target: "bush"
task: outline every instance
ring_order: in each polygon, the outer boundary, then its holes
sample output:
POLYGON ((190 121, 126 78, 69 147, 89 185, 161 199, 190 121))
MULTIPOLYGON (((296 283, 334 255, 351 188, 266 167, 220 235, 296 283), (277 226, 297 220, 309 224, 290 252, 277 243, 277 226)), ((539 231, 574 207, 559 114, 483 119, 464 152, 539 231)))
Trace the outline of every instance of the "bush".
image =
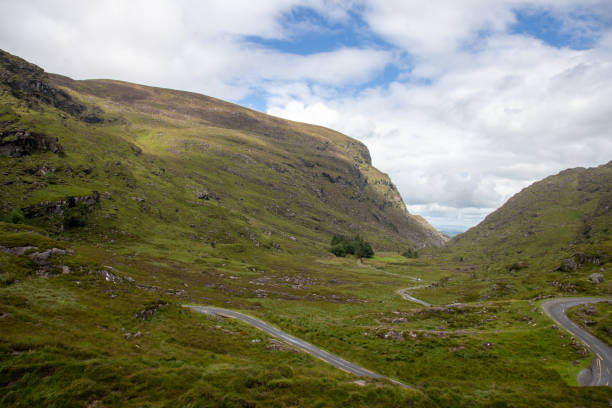
POLYGON ((15 208, 5 217, 7 222, 13 223, 14 224, 18 224, 23 223, 25 217, 24 216, 20 209, 16 208, 15 208))
POLYGON ((87 212, 86 208, 82 205, 77 205, 69 208, 64 211, 63 218, 63 222, 64 226, 68 228, 75 227, 81 227, 85 225, 87 221, 87 217, 86 216, 87 212))
POLYGON ((401 254, 407 258, 418 258, 418 253, 417 251, 412 249, 413 248, 409 248, 401 254))
POLYGON ((370 258, 374 255, 374 251, 369 243, 365 241, 358 235, 352 238, 339 235, 334 235, 331 241, 331 245, 330 252, 339 257, 343 257, 349 254, 353 254, 361 258, 370 258))

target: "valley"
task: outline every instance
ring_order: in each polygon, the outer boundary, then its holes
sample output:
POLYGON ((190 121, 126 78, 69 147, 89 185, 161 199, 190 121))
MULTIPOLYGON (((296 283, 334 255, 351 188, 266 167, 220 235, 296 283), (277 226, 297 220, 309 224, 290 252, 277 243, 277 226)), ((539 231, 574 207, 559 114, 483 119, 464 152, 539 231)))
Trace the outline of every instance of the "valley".
POLYGON ((527 187, 477 226, 449 240, 420 217, 408 212, 392 180, 373 166, 366 146, 352 138, 325 128, 279 119, 202 95, 109 80, 77 81, 45 71, 4 51, 0 55, 0 216, 0 406, 17 407, 183 406, 188 407, 324 406, 399 407, 607 407, 612 396, 608 381, 609 358, 583 329, 610 344, 610 306, 603 301, 586 310, 583 300, 612 298, 612 162, 591 169, 570 169, 527 187), (330 252, 331 239, 338 234, 367 241, 376 250, 373 258, 338 257, 330 252), (574 298, 567 313, 581 328, 577 330, 558 312, 543 313, 569 296, 574 298), (590 366, 597 375, 582 388, 577 375, 590 366), (595 360, 583 340, 599 355, 595 360))

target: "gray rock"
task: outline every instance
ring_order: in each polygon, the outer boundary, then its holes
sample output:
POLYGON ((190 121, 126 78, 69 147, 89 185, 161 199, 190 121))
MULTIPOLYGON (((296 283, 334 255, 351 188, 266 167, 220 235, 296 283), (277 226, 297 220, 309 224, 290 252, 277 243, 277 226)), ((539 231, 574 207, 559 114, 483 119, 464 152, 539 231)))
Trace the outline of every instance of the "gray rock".
POLYGON ((589 280, 594 284, 599 284, 603 282, 604 278, 603 274, 599 273, 594 273, 589 276, 589 280))
POLYGON ((30 155, 34 153, 40 153, 50 151, 61 156, 64 154, 63 148, 59 143, 59 139, 42 134, 37 133, 24 130, 19 130, 15 131, 6 131, 0 132, 0 156, 11 157, 20 157, 30 155))
POLYGON ((13 255, 18 256, 22 255, 26 252, 30 250, 34 250, 38 249, 38 247, 32 246, 16 247, 8 248, 1 246, 0 247, 0 251, 13 255))
POLYGON ((575 271, 579 266, 575 261, 573 258, 569 258, 565 260, 564 260, 562 265, 560 268, 561 271, 567 271, 567 272, 571 271, 575 271))
POLYGON ((210 199, 210 195, 209 192, 205 191, 203 192, 198 192, 197 194, 197 198, 203 200, 208 200, 210 199))
POLYGON ((40 252, 36 252, 29 254, 30 259, 32 259, 35 263, 40 264, 46 264, 48 261, 51 255, 51 250, 46 250, 48 251, 40 252))
POLYGON ((400 340, 404 340, 403 334, 400 332, 390 331, 386 333, 383 336, 384 339, 400 340))

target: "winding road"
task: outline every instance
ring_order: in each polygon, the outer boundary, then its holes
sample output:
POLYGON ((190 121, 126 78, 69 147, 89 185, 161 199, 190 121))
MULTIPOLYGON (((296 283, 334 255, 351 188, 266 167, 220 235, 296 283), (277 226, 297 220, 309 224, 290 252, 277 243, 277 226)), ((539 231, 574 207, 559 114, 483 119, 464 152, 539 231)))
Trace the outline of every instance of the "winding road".
POLYGON ((359 377, 366 377, 378 379, 386 379, 397 385, 407 388, 411 388, 410 386, 401 382, 373 372, 362 367, 358 366, 298 338, 290 335, 260 320, 242 313, 231 310, 215 307, 207 306, 183 305, 197 312, 213 316, 218 316, 235 318, 248 324, 305 352, 344 371, 355 375, 359 377))
POLYGON ((567 317, 565 313, 566 309, 582 304, 610 301, 612 299, 598 298, 582 297, 580 298, 560 298, 544 301, 541 306, 545 313, 554 321, 574 336, 582 341, 593 353, 594 357, 588 369, 583 370, 578 377, 579 384, 586 386, 610 386, 612 383, 612 349, 606 344, 583 329, 567 317))
MULTIPOLYGON (((589 367, 581 372, 578 377, 579 384, 585 386, 610 386, 612 382, 612 348, 571 321, 565 314, 567 309, 578 305, 612 300, 604 298, 580 297, 582 298, 557 298, 544 301, 540 306, 551 319, 585 344, 593 352, 594 357, 589 367)), ((344 371, 360 377, 367 377, 377 379, 385 379, 397 385, 407 388, 411 388, 409 385, 363 368, 317 347, 305 341, 291 335, 251 316, 231 310, 211 306, 183 305, 197 312, 213 316, 219 316, 238 319, 315 357, 344 371)), ((408 288, 397 291, 403 298, 429 307, 429 304, 404 293, 404 291, 414 288, 408 288)))
POLYGON ((419 286, 411 287, 398 290, 397 292, 403 299, 420 304, 426 307, 431 307, 432 305, 431 304, 424 301, 416 298, 406 293, 406 291, 411 290, 422 288, 429 286, 430 285, 421 285, 419 286))

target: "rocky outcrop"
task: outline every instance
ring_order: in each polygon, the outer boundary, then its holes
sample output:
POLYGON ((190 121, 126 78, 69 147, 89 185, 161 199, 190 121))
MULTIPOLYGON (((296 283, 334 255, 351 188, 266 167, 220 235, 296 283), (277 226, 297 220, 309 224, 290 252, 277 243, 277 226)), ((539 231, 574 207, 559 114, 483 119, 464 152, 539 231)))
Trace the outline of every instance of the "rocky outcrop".
POLYGON ((67 209, 79 206, 85 209, 86 211, 91 212, 100 199, 100 195, 97 191, 93 191, 91 195, 85 196, 68 197, 62 200, 54 201, 46 201, 27 207, 22 210, 26 218, 44 217, 54 215, 63 215, 67 209))
POLYGON ((40 103, 48 104, 64 111, 72 115, 77 116, 81 114, 86 110, 85 106, 77 102, 66 92, 51 85, 48 76, 41 68, 22 59, 0 50, 0 86, 7 88, 12 95, 33 105, 40 103))
POLYGON ((587 254, 582 252, 578 252, 574 254, 573 253, 572 257, 563 260, 562 264, 553 270, 553 272, 571 272, 575 271, 581 267, 586 264, 599 265, 607 262, 610 260, 610 256, 606 254, 587 254))
POLYGON ((0 132, 0 156, 9 157, 21 157, 37 153, 41 153, 50 151, 61 156, 64 152, 63 148, 59 143, 58 138, 51 137, 38 133, 21 130, 15 131, 4 131, 0 132))

